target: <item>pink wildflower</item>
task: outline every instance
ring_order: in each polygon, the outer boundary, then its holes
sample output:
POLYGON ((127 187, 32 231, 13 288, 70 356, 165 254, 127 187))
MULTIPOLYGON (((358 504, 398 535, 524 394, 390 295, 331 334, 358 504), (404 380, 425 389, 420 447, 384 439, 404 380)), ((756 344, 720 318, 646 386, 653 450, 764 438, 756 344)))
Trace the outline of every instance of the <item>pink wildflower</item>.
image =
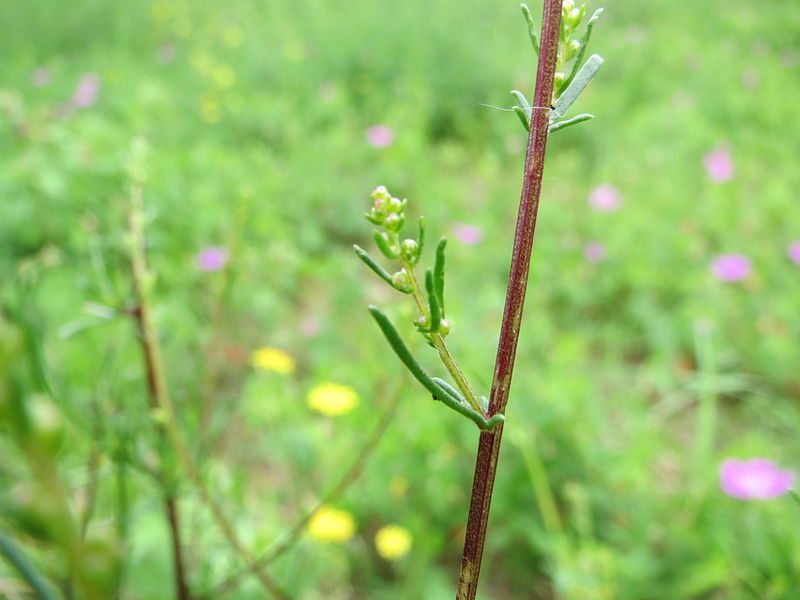
POLYGON ((82 75, 74 92, 72 98, 72 103, 77 107, 84 108, 92 105, 96 102, 100 87, 100 79, 98 75, 90 72, 82 75))
POLYGON ((725 146, 721 146, 708 153, 702 160, 710 180, 714 183, 723 183, 732 179, 734 174, 734 166, 730 149, 725 146))
POLYGON ((390 146, 394 140, 394 132, 390 127, 383 125, 373 125, 375 126, 368 127, 365 133, 365 138, 370 145, 376 148, 384 148, 390 146))
POLYGON ((452 227, 453 234, 455 238, 464 243, 470 245, 475 245, 481 242, 483 238, 483 230, 478 226, 461 223, 454 223, 452 227))
POLYGON ((712 272, 719 280, 727 282, 737 282, 745 279, 750 275, 752 270, 750 260, 742 254, 735 253, 717 256, 713 261, 711 265, 712 272))
POLYGON ((744 500, 770 499, 785 494, 793 484, 795 477, 793 471, 781 470, 771 461, 766 459, 756 458, 746 461, 741 461, 733 459, 725 460, 720 467, 720 486, 725 493, 733 497, 744 500))
POLYGON ((605 259, 606 255, 606 249, 600 242, 592 241, 586 244, 584 248, 584 255, 589 262, 598 263, 605 259))
POLYGON ((787 254, 790 260, 796 264, 800 264, 800 240, 795 240, 789 244, 787 250, 787 254))
POLYGON ((195 259, 196 265, 199 270, 209 272, 218 271, 225 267, 229 259, 229 252, 227 248, 222 246, 208 247, 204 248, 196 255, 195 259))
POLYGON ((594 188, 590 193, 588 199, 589 205, 595 210, 602 212, 613 212, 619 209, 622 203, 622 199, 621 194, 617 188, 610 184, 604 183, 594 188))

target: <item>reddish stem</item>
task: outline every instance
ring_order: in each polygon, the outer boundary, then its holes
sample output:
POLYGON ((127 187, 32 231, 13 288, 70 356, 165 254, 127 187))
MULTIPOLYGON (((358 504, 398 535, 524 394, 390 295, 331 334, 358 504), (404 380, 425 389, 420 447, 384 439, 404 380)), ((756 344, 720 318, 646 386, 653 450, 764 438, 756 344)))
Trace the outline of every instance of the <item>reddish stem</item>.
MULTIPOLYGON (((520 329, 541 187, 549 123, 549 107, 552 99, 562 12, 562 0, 545 0, 544 4, 539 58, 530 129, 526 154, 523 181, 504 312, 501 328, 490 400, 489 415, 504 413, 508 399, 520 329)), ((502 423, 490 431, 481 431, 478 450, 460 574, 456 600, 474 600, 476 595, 503 428, 502 423)))

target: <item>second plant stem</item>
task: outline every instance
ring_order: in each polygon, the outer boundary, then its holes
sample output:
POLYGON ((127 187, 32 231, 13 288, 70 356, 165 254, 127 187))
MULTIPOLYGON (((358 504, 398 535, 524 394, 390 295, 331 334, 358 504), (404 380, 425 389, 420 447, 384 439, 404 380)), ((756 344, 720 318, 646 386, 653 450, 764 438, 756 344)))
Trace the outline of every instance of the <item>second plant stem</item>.
MULTIPOLYGON (((475 393, 457 362, 450 352, 448 348, 443 335, 437 332, 430 332, 430 338, 431 342, 437 351, 443 363, 466 400, 474 410, 481 414, 485 412, 481 406, 475 393)), ((422 294, 420 285, 415 273, 414 266, 409 260, 401 257, 401 263, 409 278, 411 293, 417 306, 420 316, 430 319, 430 310, 422 294)))

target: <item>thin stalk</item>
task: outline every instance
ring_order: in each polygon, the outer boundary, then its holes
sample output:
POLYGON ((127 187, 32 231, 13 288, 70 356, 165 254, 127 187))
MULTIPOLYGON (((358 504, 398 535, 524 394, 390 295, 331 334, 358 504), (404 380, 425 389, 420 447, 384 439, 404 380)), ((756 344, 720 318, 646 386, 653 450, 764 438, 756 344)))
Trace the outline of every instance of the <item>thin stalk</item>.
MULTIPOLYGON (((335 484, 306 513, 301 516, 287 532, 282 539, 278 541, 254 562, 261 567, 265 567, 272 563, 295 545, 301 538, 308 524, 317 512, 324 506, 332 503, 343 494, 346 490, 360 475, 368 458, 374 451, 394 417, 399 401, 401 388, 398 388, 381 418, 370 436, 361 448, 352 463, 335 484)), ((225 594, 233 590, 246 571, 242 570, 234 573, 217 585, 210 591, 199 596, 196 600, 208 600, 221 597, 225 594)))
MULTIPOLYGON (((483 415, 483 410, 475 392, 470 385, 460 366, 448 349, 444 336, 438 333, 430 333, 430 339, 439 354, 440 358, 464 397, 473 409, 483 415)), ((405 259, 401 258, 401 262, 408 275, 412 294, 420 315, 430 319, 430 311, 422 294, 421 287, 414 268, 413 264, 405 259)))
MULTIPOLYGON (((507 404, 520 329, 541 187, 549 123, 549 109, 533 108, 526 154, 522 188, 504 312, 501 328, 490 399, 489 416, 504 412, 507 404)), ((493 489, 503 429, 502 423, 489 431, 481 431, 477 455, 461 568, 456 596, 456 600, 474 600, 476 596, 493 489)), ((544 0, 540 49, 533 107, 547 107, 551 104, 561 22, 562 0, 544 0)))
MULTIPOLYGON (((133 186, 131 192, 132 207, 129 220, 132 243, 132 258, 134 287, 138 305, 134 313, 139 327, 141 345, 145 359, 148 382, 154 409, 158 410, 163 423, 161 430, 166 434, 184 470, 231 547, 266 590, 277 598, 285 599, 289 597, 253 560, 239 539, 233 526, 218 503, 210 495, 192 459, 191 454, 179 431, 175 409, 167 389, 160 344, 151 311, 149 292, 152 281, 146 265, 144 232, 142 222, 142 207, 141 188, 133 186)), ((189 600, 181 552, 177 506, 173 496, 166 496, 167 517, 172 534, 179 598, 189 600)))

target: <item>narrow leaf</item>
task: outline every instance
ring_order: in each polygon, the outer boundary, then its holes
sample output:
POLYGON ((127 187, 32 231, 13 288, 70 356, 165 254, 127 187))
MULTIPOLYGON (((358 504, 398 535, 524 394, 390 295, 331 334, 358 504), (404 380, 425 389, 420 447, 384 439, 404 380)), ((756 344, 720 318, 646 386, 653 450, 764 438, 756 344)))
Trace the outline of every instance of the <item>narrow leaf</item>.
POLYGON ((448 241, 443 236, 437 246, 435 260, 433 275, 434 290, 438 301, 441 313, 441 317, 445 318, 444 288, 445 266, 445 248, 448 241))
POLYGON ((391 247, 386 237, 380 232, 376 230, 373 230, 373 237, 376 243, 380 250, 387 258, 392 259, 398 259, 399 254, 396 250, 391 247))
POLYGON ((49 586, 44 578, 37 568, 11 539, 0 531, 0 552, 17 571, 27 583, 30 586, 31 590, 39 600, 58 600, 58 597, 53 589, 49 586))
POLYGON ((536 31, 536 27, 529 8, 524 2, 520 6, 523 15, 527 24, 529 36, 534 50, 537 56, 539 55, 539 43, 536 31))
POLYGON ((465 406, 469 406, 466 400, 460 392, 446 381, 440 378, 436 377, 432 377, 433 381, 444 390, 444 392, 450 395, 454 399, 465 406))
POLYGON ((368 253, 357 245, 354 245, 353 247, 357 255, 371 270, 392 287, 394 287, 392 280, 391 275, 378 264, 376 262, 368 253))
POLYGON ((442 315, 441 308, 437 295, 434 283, 434 275, 432 269, 426 269, 425 284, 428 297, 430 312, 430 319, 428 332, 435 333, 438 331, 442 315))
POLYGON ((549 134, 559 130, 594 118, 594 115, 586 113, 585 114, 581 114, 571 118, 554 123, 549 126, 549 134))
POLYGON ((504 420, 504 415, 495 415, 489 419, 470 408, 461 402, 458 397, 452 397, 425 372, 413 357, 389 319, 378 307, 371 305, 369 310, 392 348, 401 361, 411 373, 428 391, 434 397, 450 408, 472 420, 480 428, 485 430, 492 428, 504 420))
POLYGON ((576 76, 585 55, 595 22, 598 21, 605 8, 598 8, 586 24, 586 29, 583 36, 580 41, 581 46, 574 60, 572 68, 569 75, 556 92, 556 97, 560 97, 576 76))
POLYGON ((599 55, 593 54, 582 67, 571 83, 562 94, 555 102, 550 118, 551 123, 564 116, 569 107, 574 103, 576 99, 598 72, 604 61, 599 55))
POLYGON ((511 93, 516 99, 519 103, 521 108, 524 112, 529 123, 532 117, 532 112, 533 108, 523 93, 517 90, 512 90, 511 93))
POLYGON ((530 126, 529 121, 526 115, 526 112, 518 106, 511 107, 515 113, 519 118, 522 124, 526 131, 530 131, 530 126))

